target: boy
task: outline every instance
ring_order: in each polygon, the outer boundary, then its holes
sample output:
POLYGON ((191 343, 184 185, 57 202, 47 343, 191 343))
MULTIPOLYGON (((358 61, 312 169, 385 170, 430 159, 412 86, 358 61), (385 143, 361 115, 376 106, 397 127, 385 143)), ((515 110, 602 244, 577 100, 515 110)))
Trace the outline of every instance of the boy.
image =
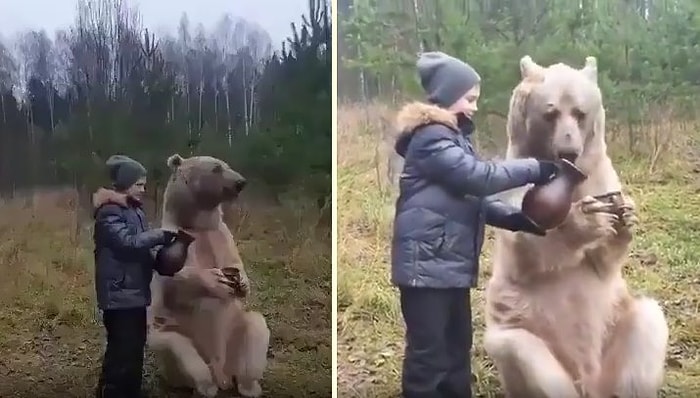
POLYGON ((478 159, 470 140, 475 127, 472 121, 480 94, 480 77, 470 65, 440 52, 422 53, 417 63, 418 72, 429 102, 408 104, 398 116, 401 131, 395 146, 396 152, 405 159, 396 208, 392 246, 392 283, 399 287, 402 312, 406 327, 406 346, 402 378, 402 391, 405 398, 471 397, 470 379, 471 375, 470 354, 472 343, 472 329, 470 289, 476 285, 485 224, 514 231, 521 231, 541 235, 546 234, 518 210, 487 196, 528 184, 542 184, 548 182, 559 169, 555 163, 531 158, 507 160, 502 162, 485 162, 478 159))
POLYGON ((100 188, 93 196, 95 226, 94 230, 95 258, 95 282, 98 304, 103 313, 103 321, 107 336, 107 345, 98 387, 97 396, 101 398, 137 398, 142 396, 141 391, 144 355, 147 333, 147 316, 146 309, 151 303, 150 285, 154 263, 153 251, 157 246, 170 244, 175 239, 176 233, 159 229, 150 229, 142 208, 142 199, 145 189, 147 171, 140 163, 126 156, 114 154, 106 162, 113 189, 100 188))

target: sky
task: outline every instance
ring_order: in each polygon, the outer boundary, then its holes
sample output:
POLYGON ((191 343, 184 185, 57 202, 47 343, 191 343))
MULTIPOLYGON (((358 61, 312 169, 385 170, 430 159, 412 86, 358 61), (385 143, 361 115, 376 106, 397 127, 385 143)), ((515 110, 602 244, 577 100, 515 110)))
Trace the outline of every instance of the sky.
MULTIPOLYGON (((308 0, 124 0, 130 5, 137 6, 141 14, 144 26, 155 32, 165 29, 174 33, 183 11, 187 13, 192 30, 201 21, 207 30, 215 25, 226 11, 235 17, 240 17, 257 23, 269 33, 273 46, 278 47, 291 32, 290 22, 300 23, 302 14, 308 14, 308 0)), ((56 30, 71 25, 75 16, 76 0, 0 0, 0 35, 6 38, 12 37, 18 31, 44 28, 51 37, 56 30)))

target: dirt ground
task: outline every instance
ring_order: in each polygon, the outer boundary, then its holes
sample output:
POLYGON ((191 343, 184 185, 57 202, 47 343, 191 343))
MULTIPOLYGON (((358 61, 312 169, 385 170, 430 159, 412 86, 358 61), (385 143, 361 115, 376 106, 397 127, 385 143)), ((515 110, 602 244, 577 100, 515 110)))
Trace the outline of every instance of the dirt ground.
MULTIPOLYGON (((89 222, 77 219, 74 211, 61 205, 52 195, 34 198, 34 205, 24 200, 3 203, 0 208, 0 342, 0 398, 91 397, 97 380, 103 349, 104 334, 96 314, 92 278, 93 264, 89 222)), ((251 307, 263 313, 271 330, 271 347, 269 351, 269 364, 262 383, 265 396, 280 397, 331 397, 331 249, 327 231, 320 232, 313 221, 319 219, 316 211, 297 204, 253 209, 242 204, 232 228, 252 282, 251 307)), ((192 391, 167 389, 156 374, 149 355, 146 366, 145 387, 153 397, 190 397, 192 391)), ((223 392, 220 396, 233 396, 223 392)))

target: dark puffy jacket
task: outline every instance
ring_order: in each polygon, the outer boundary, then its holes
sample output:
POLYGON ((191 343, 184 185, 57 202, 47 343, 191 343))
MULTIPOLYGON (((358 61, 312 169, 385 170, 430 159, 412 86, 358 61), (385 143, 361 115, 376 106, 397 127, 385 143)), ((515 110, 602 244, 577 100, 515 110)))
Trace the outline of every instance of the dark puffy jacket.
POLYGON ((139 202, 111 190, 102 188, 93 195, 95 223, 94 233, 95 283, 98 305, 101 310, 146 307, 151 304, 151 295, 150 286, 154 264, 153 248, 164 243, 165 237, 161 230, 149 230, 148 223, 139 202))
POLYGON ((398 115, 399 136, 395 145, 396 152, 405 159, 399 185, 400 191, 396 204, 392 246, 392 283, 401 286, 440 288, 463 288, 476 286, 479 269, 479 259, 483 244, 485 223, 498 226, 504 216, 518 210, 500 201, 485 197, 510 189, 525 185, 539 179, 540 171, 539 163, 534 159, 519 159, 500 162, 485 162, 478 159, 470 142, 473 125, 468 119, 459 124, 453 114, 436 106, 420 103, 405 105, 398 115))

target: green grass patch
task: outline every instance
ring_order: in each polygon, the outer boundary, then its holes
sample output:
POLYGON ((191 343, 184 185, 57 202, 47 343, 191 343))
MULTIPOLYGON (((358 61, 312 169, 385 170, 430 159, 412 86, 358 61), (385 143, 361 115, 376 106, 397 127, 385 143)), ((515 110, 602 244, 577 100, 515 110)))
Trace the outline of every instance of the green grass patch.
MULTIPOLYGON (((394 198, 381 194, 376 181, 376 167, 371 154, 361 150, 371 145, 346 132, 340 132, 347 155, 340 159, 338 195, 338 276, 339 330, 338 367, 340 396, 373 397, 399 396, 401 363, 403 355, 403 324, 399 309, 397 291, 390 285, 389 243, 394 202, 394 198)), ((616 166, 638 206, 640 223, 630 260, 624 271, 633 292, 648 294, 660 301, 665 310, 671 331, 671 342, 668 354, 667 377, 662 396, 671 397, 689 396, 700 393, 700 318, 697 313, 700 306, 700 197, 698 193, 697 176, 686 159, 674 160, 650 175, 647 163, 637 159, 616 158, 616 166)), ((481 346, 483 323, 483 293, 481 287, 473 292, 475 339, 472 362, 476 374, 475 397, 503 396, 492 365, 481 346)), ((485 246, 481 285, 487 280, 490 266, 491 230, 485 246)))
MULTIPOLYGON (((81 397, 93 396, 103 352, 104 331, 96 316, 92 273, 93 263, 88 221, 76 243, 74 221, 69 210, 57 208, 36 210, 11 203, 0 207, 0 303, 0 398, 81 397)), ((262 206, 240 218, 233 231, 252 284, 251 307, 263 313, 271 330, 269 364, 262 383, 265 397, 329 397, 331 393, 331 247, 327 231, 317 230, 315 214, 300 213, 301 206, 262 206)), ((148 354, 145 381, 146 387, 154 398, 190 397, 192 392, 167 389, 155 374, 152 357, 148 354)))

